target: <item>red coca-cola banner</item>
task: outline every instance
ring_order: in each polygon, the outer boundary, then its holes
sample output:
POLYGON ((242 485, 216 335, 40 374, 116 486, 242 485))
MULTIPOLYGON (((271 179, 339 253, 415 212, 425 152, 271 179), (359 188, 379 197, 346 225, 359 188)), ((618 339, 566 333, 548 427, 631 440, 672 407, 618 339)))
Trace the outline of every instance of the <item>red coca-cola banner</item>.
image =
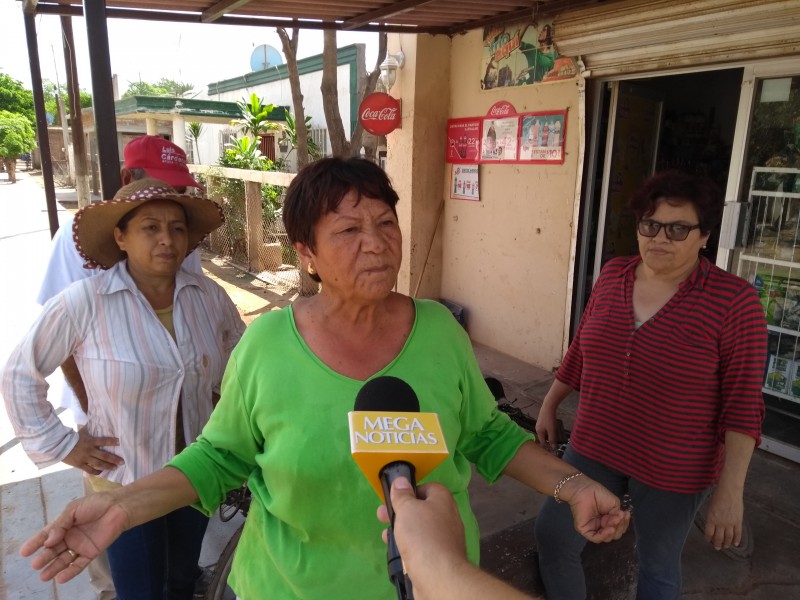
POLYGON ((366 131, 375 135, 382 136, 387 134, 396 129, 401 127, 401 122, 400 101, 385 93, 378 92, 366 96, 359 106, 359 121, 366 131))
POLYGON ((565 159, 565 143, 567 120, 567 110, 518 113, 512 104, 506 101, 499 101, 490 107, 485 116, 450 119, 447 123, 446 163, 459 165, 493 163, 548 163, 563 164, 565 159))
POLYGON ((474 164, 480 161, 481 118, 470 118, 450 119, 447 124, 448 128, 447 134, 448 138, 446 153, 446 162, 454 164, 474 164))

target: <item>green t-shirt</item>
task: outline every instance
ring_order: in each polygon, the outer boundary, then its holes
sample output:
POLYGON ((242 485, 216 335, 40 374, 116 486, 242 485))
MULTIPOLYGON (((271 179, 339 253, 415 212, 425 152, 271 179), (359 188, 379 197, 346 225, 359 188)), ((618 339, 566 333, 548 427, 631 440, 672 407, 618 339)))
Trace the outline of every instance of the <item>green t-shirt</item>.
MULTIPOLYGON (((242 599, 392 599, 397 596, 387 576, 386 553, 375 512, 381 501, 350 455, 348 416, 363 382, 333 372, 312 353, 297 332, 291 307, 265 314, 250 325, 232 355, 223 380, 221 400, 198 440, 168 464, 185 472, 200 496, 199 508, 210 515, 227 493, 246 479, 254 497, 228 582, 242 599)), ((479 369, 468 337, 446 308, 434 301, 415 300, 416 319, 411 333, 399 356, 375 376, 392 375, 408 382, 419 398, 421 412, 437 412, 451 455, 425 479, 442 483, 454 494, 464 523, 470 560, 478 562, 479 531, 466 494, 471 474, 470 462, 486 480, 495 481, 523 442, 532 437, 499 411, 479 369)))

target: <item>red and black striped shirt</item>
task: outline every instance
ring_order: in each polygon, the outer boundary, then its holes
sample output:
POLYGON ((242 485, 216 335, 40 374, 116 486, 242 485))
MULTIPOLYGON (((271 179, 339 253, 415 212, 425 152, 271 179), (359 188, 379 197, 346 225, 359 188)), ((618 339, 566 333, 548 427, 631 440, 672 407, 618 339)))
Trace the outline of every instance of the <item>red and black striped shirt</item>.
POLYGON ((699 265, 664 307, 637 329, 634 324, 632 301, 635 269, 641 259, 621 257, 608 262, 594 288, 577 334, 556 374, 557 379, 580 391, 579 407, 570 442, 579 453, 658 489, 684 493, 698 492, 717 480, 722 465, 725 431, 730 430, 747 434, 759 440, 764 411, 762 388, 767 348, 767 329, 763 310, 754 288, 743 279, 722 270, 701 257, 699 265))

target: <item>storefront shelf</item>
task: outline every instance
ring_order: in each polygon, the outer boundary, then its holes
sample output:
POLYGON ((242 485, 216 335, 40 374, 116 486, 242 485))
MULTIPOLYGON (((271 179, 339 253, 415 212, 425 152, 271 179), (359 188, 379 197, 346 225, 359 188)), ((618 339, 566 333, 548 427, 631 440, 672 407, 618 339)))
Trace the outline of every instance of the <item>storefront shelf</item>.
POLYGON ((800 398, 781 392, 765 387, 762 388, 763 393, 773 396, 782 398, 786 400, 800 404, 800 398))
POLYGON ((800 175, 800 169, 757 167, 753 169, 744 226, 743 247, 738 255, 738 274, 756 287, 768 322, 769 347, 763 388, 766 413, 762 429, 763 441, 760 448, 800 463, 800 397, 793 394, 800 384, 800 198, 795 181, 800 175))
POLYGON ((767 436, 762 436, 762 441, 759 447, 761 449, 795 462, 800 462, 800 448, 795 446, 767 436))
POLYGON ((739 257, 740 261, 745 261, 753 263, 760 263, 772 266, 779 266, 800 271, 800 263, 772 258, 768 257, 742 253, 739 257))
POLYGON ((767 325, 768 330, 787 335, 796 336, 794 337, 800 336, 800 332, 794 329, 790 329, 774 325, 767 325))

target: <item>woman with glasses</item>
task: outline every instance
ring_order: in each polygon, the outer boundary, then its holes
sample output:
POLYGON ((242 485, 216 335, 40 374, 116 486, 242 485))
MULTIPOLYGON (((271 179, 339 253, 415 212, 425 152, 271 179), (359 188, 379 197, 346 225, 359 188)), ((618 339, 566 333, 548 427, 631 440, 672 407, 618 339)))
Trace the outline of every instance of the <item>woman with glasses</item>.
MULTIPOLYGON (((557 407, 572 390, 580 391, 578 410, 565 460, 616 494, 631 496, 639 571, 637 599, 661 600, 681 598, 681 551, 698 507, 711 493, 704 535, 717 550, 739 544, 741 538, 744 482, 764 413, 761 389, 767 349, 767 328, 762 308, 754 288, 741 278, 720 269, 699 254, 722 219, 723 194, 710 181, 672 171, 654 175, 636 192, 629 205, 637 220, 638 257, 619 257, 608 262, 594 288, 577 333, 546 396, 535 427, 541 444, 555 444, 557 407)), ((586 540, 575 534, 569 508, 549 499, 535 522, 539 562, 548 600, 585 599, 586 589, 580 557, 586 540)))

